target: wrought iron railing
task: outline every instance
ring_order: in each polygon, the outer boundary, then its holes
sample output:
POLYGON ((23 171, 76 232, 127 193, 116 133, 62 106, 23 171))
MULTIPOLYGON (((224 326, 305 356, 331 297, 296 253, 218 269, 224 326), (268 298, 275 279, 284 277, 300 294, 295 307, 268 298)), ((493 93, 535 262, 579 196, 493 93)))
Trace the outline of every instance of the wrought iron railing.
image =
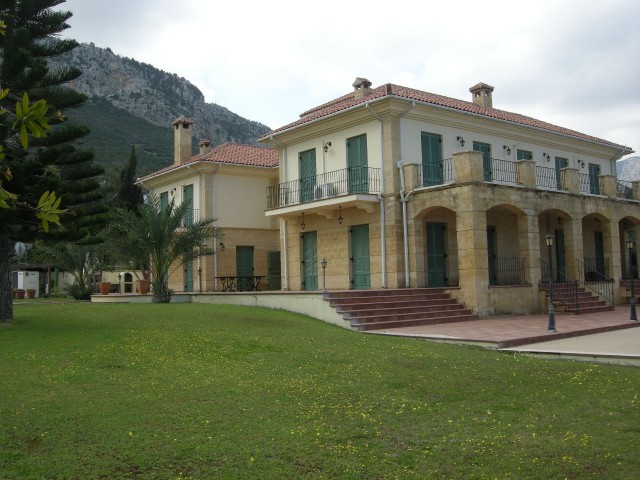
POLYGON ((550 167, 536 166, 536 183, 537 187, 558 190, 562 190, 561 178, 558 174, 559 172, 555 169, 550 167))
POLYGON ((580 193, 585 194, 600 195, 601 190, 600 179, 599 175, 587 174, 579 173, 579 183, 580 193))
POLYGON ((564 271, 559 271, 544 260, 540 258, 541 266, 541 276, 540 283, 549 293, 553 297, 553 301, 557 301, 561 302, 576 314, 578 314, 580 309, 578 292, 579 294, 580 286, 579 281, 568 277, 564 271))
POLYGON ((190 209, 185 212, 185 213, 182 219, 181 226, 182 227, 186 227, 191 226, 195 223, 193 222, 197 222, 200 220, 199 215, 199 210, 197 209, 190 209))
POLYGON ((516 184, 520 183, 518 164, 520 162, 491 158, 488 163, 484 162, 485 174, 485 181, 516 184), (488 174, 490 168, 490 177, 488 174))
POLYGON ((438 162, 418 165, 417 183, 414 188, 418 188, 441 185, 454 182, 453 169, 453 162, 451 157, 438 162))
POLYGON ((584 281, 589 281, 593 278, 600 276, 599 277, 609 278, 609 258, 602 258, 598 257, 594 258, 585 257, 583 262, 579 261, 582 268, 582 273, 581 278, 584 278, 584 281))
POLYGON ((618 199, 619 198, 629 199, 633 199, 633 187, 631 182, 621 180, 617 180, 616 187, 616 191, 618 199))
POLYGON ((344 195, 359 193, 379 193, 381 169, 369 167, 354 167, 325 173, 311 177, 290 181, 267 187, 267 209, 272 209, 301 204, 344 195))
POLYGON ((493 258, 489 258, 489 285, 522 285, 527 283, 525 268, 526 257, 495 257, 493 258))
POLYGON ((614 295, 613 281, 606 276, 595 270, 587 271, 585 267, 587 264, 579 259, 575 259, 577 260, 579 278, 584 278, 585 280, 581 283, 586 289, 590 290, 606 300, 610 304, 613 306, 615 302, 614 295))

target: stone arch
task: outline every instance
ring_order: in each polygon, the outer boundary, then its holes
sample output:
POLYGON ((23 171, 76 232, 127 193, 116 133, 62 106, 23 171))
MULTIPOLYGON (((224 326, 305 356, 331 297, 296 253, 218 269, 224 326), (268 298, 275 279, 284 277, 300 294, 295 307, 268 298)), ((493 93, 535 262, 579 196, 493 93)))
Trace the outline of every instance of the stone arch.
POLYGON ((576 256, 582 256, 582 230, 581 223, 564 210, 553 208, 542 210, 538 215, 538 246, 540 254, 541 278, 544 282, 552 272, 555 282, 565 283, 574 278, 577 271, 576 256), (552 238, 552 246, 548 248, 546 238, 550 234, 552 238))
POLYGON ((638 260, 637 253, 639 248, 638 244, 640 228, 640 218, 628 215, 619 220, 618 225, 620 255, 621 271, 621 279, 628 280, 631 278, 638 279, 638 260), (628 249, 627 240, 632 240, 632 248, 628 249))
POLYGON ((487 261, 489 276, 489 285, 521 285, 530 282, 530 269, 527 262, 530 250, 529 239, 529 225, 527 214, 521 209, 511 204, 495 204, 486 211, 487 239, 487 261))
POLYGON ((422 210, 415 216, 414 223, 415 241, 413 246, 415 262, 413 284, 419 287, 440 287, 457 286, 459 282, 458 251, 458 245, 456 223, 456 212, 449 208, 441 206, 431 206, 422 210))
POLYGON ((619 236, 619 228, 614 228, 609 218, 599 212, 594 212, 583 216, 581 220, 582 224, 583 254, 582 258, 577 258, 578 272, 578 279, 582 281, 592 281, 601 280, 613 277, 613 270, 616 260, 614 257, 619 257, 619 241, 612 241, 612 238, 619 236))

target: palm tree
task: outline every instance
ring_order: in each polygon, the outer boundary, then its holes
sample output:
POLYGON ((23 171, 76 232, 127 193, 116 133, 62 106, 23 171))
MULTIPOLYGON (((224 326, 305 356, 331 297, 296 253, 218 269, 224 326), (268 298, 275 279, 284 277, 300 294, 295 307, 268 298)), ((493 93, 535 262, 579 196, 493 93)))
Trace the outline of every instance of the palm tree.
POLYGON ((128 210, 118 210, 110 227, 111 235, 120 258, 139 265, 146 265, 151 279, 151 286, 154 303, 169 303, 171 293, 168 286, 168 279, 171 272, 200 255, 210 255, 214 251, 207 244, 222 234, 214 226, 215 219, 206 219, 189 222, 183 222, 193 206, 186 202, 176 206, 173 201, 162 206, 159 197, 150 194, 136 212, 128 210))

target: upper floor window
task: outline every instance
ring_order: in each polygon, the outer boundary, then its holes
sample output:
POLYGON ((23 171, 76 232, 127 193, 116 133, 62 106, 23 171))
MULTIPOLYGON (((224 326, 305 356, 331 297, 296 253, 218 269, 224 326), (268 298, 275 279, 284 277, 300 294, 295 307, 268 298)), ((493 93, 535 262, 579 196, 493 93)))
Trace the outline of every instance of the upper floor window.
POLYGON ((517 160, 531 160, 533 159, 533 155, 531 151, 529 151, 518 149, 517 152, 517 160))
POLYGON ((443 181, 442 136, 440 135, 425 132, 421 132, 421 139, 422 167, 422 186, 442 185, 443 181))

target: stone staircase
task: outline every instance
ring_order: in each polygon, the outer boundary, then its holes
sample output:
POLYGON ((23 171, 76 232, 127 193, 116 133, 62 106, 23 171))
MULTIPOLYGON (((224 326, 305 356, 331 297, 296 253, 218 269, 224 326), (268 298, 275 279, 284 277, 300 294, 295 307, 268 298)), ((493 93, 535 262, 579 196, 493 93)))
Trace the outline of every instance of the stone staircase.
POLYGON ((466 309, 441 288, 414 289, 357 290, 335 291, 326 292, 323 297, 351 324, 352 328, 362 331, 393 328, 477 320, 478 316, 466 309))
MULTIPOLYGON (((584 314, 600 312, 613 310, 613 306, 608 305, 607 302, 595 294, 581 286, 577 286, 573 283, 553 283, 554 296, 553 294, 555 309, 556 313, 584 314)), ((548 298, 548 283, 539 283, 539 290, 544 292, 548 298)))

